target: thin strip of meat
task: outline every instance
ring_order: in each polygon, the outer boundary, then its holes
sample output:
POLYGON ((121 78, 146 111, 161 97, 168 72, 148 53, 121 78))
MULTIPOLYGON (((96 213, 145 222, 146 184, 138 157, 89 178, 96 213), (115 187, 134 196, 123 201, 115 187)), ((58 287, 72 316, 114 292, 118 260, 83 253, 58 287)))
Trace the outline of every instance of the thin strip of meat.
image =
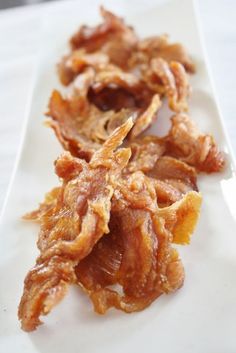
POLYGON ((77 50, 71 52, 70 54, 63 57, 61 61, 58 65, 58 72, 61 83, 67 86, 69 84, 87 67, 91 67, 97 70, 109 64, 109 59, 107 55, 99 52, 88 54, 85 50, 81 49, 77 50))
POLYGON ((187 164, 175 158, 167 156, 163 156, 158 159, 154 166, 147 174, 151 178, 155 179, 155 189, 156 189, 158 205, 163 207, 164 206, 168 206, 175 202, 180 200, 184 195, 193 190, 198 192, 197 181, 197 174, 195 169, 187 164))
POLYGON ((193 121, 185 114, 179 114, 172 117, 172 125, 168 135, 166 138, 167 145, 167 149, 166 154, 171 155, 195 167, 198 171, 207 172, 205 173, 219 172, 224 169, 225 163, 225 159, 223 153, 219 151, 214 140, 212 136, 208 134, 205 135, 200 133, 193 121))
POLYGON ((127 166, 125 169, 125 173, 130 173, 138 171, 142 171, 146 173, 150 171, 154 168, 156 161, 164 154, 166 149, 165 144, 165 140, 156 136, 150 135, 140 137, 130 141, 125 145, 130 148, 132 153, 131 157, 127 166))
POLYGON ((75 85, 76 87, 72 96, 64 99, 58 91, 53 91, 52 95, 49 102, 49 110, 47 114, 51 119, 47 121, 48 125, 53 128, 58 139, 62 145, 66 150, 70 151, 72 155, 89 161, 94 153, 117 127, 126 121, 131 115, 135 117, 136 113, 128 109, 123 109, 117 112, 111 111, 102 112, 97 107, 88 101, 87 96, 88 87, 93 79, 91 69, 85 72, 76 79, 75 85))
MULTIPOLYGON (((69 151, 75 156, 89 161, 94 153, 109 136, 115 128, 124 123, 131 115, 136 122, 130 135, 132 139, 137 136, 150 126, 156 117, 161 105, 160 99, 158 95, 154 95, 146 110, 134 108, 130 109, 121 109, 116 112, 112 110, 102 111, 93 104, 90 100, 89 89, 92 89, 95 95, 99 94, 99 90, 111 85, 113 88, 119 86, 131 94, 133 94, 134 100, 139 100, 140 105, 139 97, 143 96, 144 102, 147 98, 145 91, 141 89, 140 83, 134 75, 123 73, 119 70, 115 71, 105 70, 96 74, 92 68, 87 68, 82 74, 78 76, 74 82, 74 91, 70 97, 65 98, 57 91, 53 91, 52 95, 49 102, 49 110, 47 114, 51 119, 46 123, 54 130, 57 137, 65 149, 69 151)), ((116 94, 114 92, 109 99, 113 99, 116 94)))
POLYGON ((183 284, 184 274, 182 265, 176 250, 171 247, 171 241, 187 243, 195 225, 198 217, 201 200, 201 196, 195 192, 190 192, 181 201, 163 209, 159 209, 156 202, 155 191, 152 180, 138 172, 120 182, 120 186, 115 191, 112 202, 112 214, 110 224, 110 234, 103 238, 89 257, 76 267, 76 274, 79 282, 90 296, 96 312, 104 314, 110 306, 128 312, 139 311, 151 304, 153 300, 163 293, 169 293, 179 288, 183 284), (119 282, 123 289, 123 295, 116 291, 117 290, 106 287, 119 282), (118 236, 120 245, 115 246, 118 236), (114 264, 111 262, 114 257, 114 264), (108 263, 105 259, 109 259, 108 263))
POLYGON ((56 205, 58 197, 59 196, 61 191, 61 187, 54 187, 50 192, 46 193, 44 200, 40 205, 38 209, 31 212, 25 214, 23 217, 24 220, 28 220, 33 221, 40 222, 40 220, 43 215, 50 214, 51 210, 53 212, 54 209, 56 205))
POLYGON ((176 244, 186 245, 190 243, 191 237, 196 226, 198 220, 202 199, 202 197, 200 193, 193 191, 191 191, 186 194, 178 201, 167 207, 159 208, 159 217, 165 217, 165 225, 167 229, 171 232, 172 236, 172 242, 176 244))
POLYGON ((82 160, 75 159, 68 153, 61 156, 56 162, 55 166, 57 175, 63 179, 63 184, 57 197, 57 201, 49 213, 44 211, 40 220, 41 226, 38 243, 40 254, 33 269, 27 275, 24 285, 24 292, 19 307, 18 315, 24 331, 32 331, 41 323, 39 316, 47 314, 65 295, 69 284, 74 283, 76 279, 74 268, 78 262, 89 254, 99 239, 105 234, 109 232, 108 224, 110 219, 111 199, 114 192, 115 182, 130 158, 130 149, 115 150, 123 141, 133 124, 130 119, 124 124, 118 128, 105 143, 102 148, 95 153, 89 164, 82 160))
POLYGON ((155 94, 152 99, 151 103, 150 104, 144 112, 138 117, 132 130, 130 134, 130 138, 133 139, 135 138, 143 132, 154 122, 157 117, 157 113, 159 110, 162 104, 160 98, 158 94, 155 94))
POLYGON ((94 81, 93 86, 92 86, 95 92, 99 92, 100 91, 105 87, 109 85, 115 85, 131 91, 136 91, 134 90, 140 89, 140 82, 138 78, 134 75, 129 73, 124 72, 118 68, 113 66, 111 67, 107 67, 98 71, 94 81))
MULTIPOLYGON (((94 141, 91 141, 90 136, 86 136, 86 135, 81 127, 84 121, 83 114, 84 110, 87 115, 87 108, 84 104, 84 100, 81 100, 80 97, 75 97, 68 99, 63 98, 59 91, 53 91, 49 103, 49 110, 47 114, 51 119, 47 121, 47 125, 51 127, 54 131, 58 139, 62 145, 64 149, 70 151, 72 155, 78 157, 83 158, 88 161, 90 160, 94 152, 99 148, 99 144, 94 141)), ((91 111, 90 113, 90 120, 91 118, 91 111)))
POLYGON ((140 64, 145 63, 149 63, 151 59, 157 58, 161 58, 169 63, 175 61, 181 63, 185 68, 188 72, 193 73, 195 72, 195 66, 192 60, 183 45, 179 43, 172 43, 174 44, 169 43, 168 35, 162 35, 160 36, 155 36, 147 38, 140 40, 137 46, 137 52, 134 52, 130 60, 131 62, 131 66, 133 66, 135 62, 140 64))
MULTIPOLYGON (((124 72, 119 68, 113 65, 107 65, 107 66, 96 71, 94 81, 91 86, 91 91, 92 89, 94 96, 99 95, 103 90, 108 88, 113 89, 113 95, 115 98, 116 89, 118 92, 122 89, 126 94, 127 96, 132 95, 135 103, 134 108, 145 108, 149 105, 152 98, 153 93, 141 79, 132 73, 124 72)), ((125 107, 125 99, 124 103, 123 107, 125 107)), ((110 102, 110 108, 112 105, 110 102)), ((112 91, 109 92, 112 93, 112 91)), ((112 99, 112 97, 109 98, 112 99)))
POLYGON ((178 113, 179 112, 188 111, 188 106, 187 100, 189 93, 189 87, 188 78, 185 71, 184 67, 180 63, 172 61, 168 64, 166 61, 161 58, 151 60, 151 70, 160 82, 156 87, 161 92, 167 97, 170 109, 178 113))
POLYGON ((72 49, 84 48, 89 54, 98 50, 103 53, 107 55, 112 63, 117 65, 121 67, 126 67, 128 59, 133 51, 137 44, 138 39, 132 27, 126 25, 122 19, 116 16, 110 12, 101 7, 100 12, 103 18, 103 23, 99 25, 94 27, 82 26, 76 34, 71 38, 70 42, 72 49))
POLYGON ((131 148, 132 153, 128 164, 123 173, 128 174, 137 171, 143 171, 148 176, 155 179, 155 188, 159 207, 167 206, 181 199, 183 195, 192 190, 198 191, 197 184, 197 174, 195 169, 182 161, 169 156, 163 156, 166 152, 166 143, 165 138, 159 138, 155 136, 144 136, 126 144, 131 148))

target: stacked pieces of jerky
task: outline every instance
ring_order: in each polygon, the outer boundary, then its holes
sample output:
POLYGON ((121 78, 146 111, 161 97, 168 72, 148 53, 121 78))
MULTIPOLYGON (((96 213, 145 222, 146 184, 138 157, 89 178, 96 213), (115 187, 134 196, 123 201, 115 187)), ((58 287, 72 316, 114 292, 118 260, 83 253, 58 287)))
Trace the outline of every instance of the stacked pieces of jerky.
POLYGON ((63 58, 58 67, 60 81, 67 87, 67 94, 64 98, 60 92, 54 91, 49 101, 48 125, 52 127, 66 152, 55 161, 55 170, 62 184, 47 194, 44 201, 37 210, 26 215, 25 219, 34 220, 40 223, 38 246, 40 253, 33 268, 26 277, 18 314, 24 331, 32 331, 41 323, 40 316, 45 315, 63 298, 70 284, 78 284, 89 296, 97 313, 104 314, 111 306, 129 313, 144 309, 163 293, 172 293, 183 285, 184 269, 174 244, 188 244, 199 215, 201 200, 197 185, 197 173, 202 172, 210 173, 222 171, 224 164, 223 154, 219 152, 212 136, 200 133, 187 114, 190 88, 187 73, 195 73, 194 64, 181 44, 170 44, 167 36, 139 39, 132 27, 127 26, 122 19, 101 7, 103 22, 95 27, 82 26, 70 40, 71 52, 63 58), (175 115, 171 118, 171 127, 167 135, 161 138, 142 134, 155 120, 165 98, 175 115))

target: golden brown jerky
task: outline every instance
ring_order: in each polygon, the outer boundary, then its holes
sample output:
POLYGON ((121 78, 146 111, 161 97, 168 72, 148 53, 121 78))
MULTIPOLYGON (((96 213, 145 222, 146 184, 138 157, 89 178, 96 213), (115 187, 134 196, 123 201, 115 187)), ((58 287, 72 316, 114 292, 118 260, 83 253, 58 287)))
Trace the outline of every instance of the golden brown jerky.
POLYGON ((115 181, 127 163, 130 156, 130 149, 124 149, 115 151, 121 143, 133 125, 131 119, 118 128, 105 143, 102 148, 95 153, 89 164, 82 160, 73 158, 69 153, 63 155, 55 162, 56 174, 64 180, 60 190, 55 196, 56 201, 51 208, 49 213, 41 204, 39 213, 40 229, 38 245, 40 250, 40 254, 33 269, 27 275, 24 284, 24 292, 19 307, 18 315, 24 331, 32 331, 41 323, 39 317, 47 314, 65 295, 69 284, 74 283, 76 279, 74 268, 79 262, 90 253, 93 247, 102 236, 109 232, 108 224, 110 219, 111 199, 114 192, 115 181))
POLYGON ((205 135, 200 133, 193 121, 185 114, 177 114, 172 119, 172 125, 169 133, 166 139, 167 143, 167 154, 171 155, 195 167, 197 170, 209 173, 221 171, 225 165, 225 159, 223 153, 219 151, 217 147, 213 137, 208 134, 205 135))

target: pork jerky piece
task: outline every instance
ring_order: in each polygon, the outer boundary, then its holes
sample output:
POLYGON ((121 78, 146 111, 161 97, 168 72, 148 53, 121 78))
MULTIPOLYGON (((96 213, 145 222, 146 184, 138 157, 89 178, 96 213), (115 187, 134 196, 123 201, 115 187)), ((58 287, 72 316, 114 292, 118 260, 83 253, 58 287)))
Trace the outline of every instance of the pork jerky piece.
POLYGON ((108 224, 110 219, 111 200, 117 179, 122 170, 126 165, 130 156, 130 149, 122 149, 115 151, 121 143, 133 125, 132 121, 128 120, 124 125, 117 129, 105 143, 102 148, 95 153, 89 164, 82 160, 73 158, 69 153, 62 155, 55 163, 56 172, 63 182, 60 190, 51 195, 56 201, 52 202, 53 206, 43 210, 36 215, 40 223, 40 230, 38 244, 40 254, 33 269, 27 275, 24 284, 24 290, 19 307, 18 315, 22 325, 22 329, 26 331, 32 331, 41 323, 39 316, 48 314, 53 307, 65 296, 68 286, 76 281, 74 267, 85 257, 89 254, 99 239, 105 234, 109 232, 108 224))
POLYGON ((129 61, 129 67, 136 67, 146 65, 148 65, 152 59, 161 58, 168 62, 175 61, 181 63, 185 68, 188 72, 193 73, 195 72, 195 66, 192 60, 183 45, 179 43, 170 43, 169 40, 168 35, 161 35, 157 36, 154 36, 142 39, 138 43, 136 51, 133 51, 132 55, 129 61))
POLYGON ((139 171, 146 173, 150 171, 154 168, 156 161, 164 154, 166 149, 165 144, 165 140, 156 136, 152 135, 145 136, 139 137, 130 141, 125 145, 130 148, 132 153, 131 157, 127 166, 124 171, 126 173, 130 173, 134 172, 139 171))
POLYGON ((159 209, 156 200, 155 190, 152 180, 139 171, 122 180, 112 197, 112 213, 110 223, 110 233, 101 240, 87 258, 86 258, 75 268, 78 281, 91 298, 96 312, 103 314, 111 307, 130 312, 142 310, 153 302, 159 296, 164 293, 170 293, 182 286, 184 278, 184 272, 182 264, 177 252, 172 246, 172 242, 188 243, 198 218, 201 196, 195 192, 188 193, 183 199, 169 207, 159 209), (107 287, 113 284, 120 284, 124 293, 107 287))
POLYGON ((87 66, 91 66, 96 69, 111 63, 119 67, 123 70, 133 72, 138 76, 143 69, 147 69, 152 59, 161 58, 168 62, 175 61, 184 66, 187 71, 193 73, 195 69, 194 65, 185 48, 179 43, 170 43, 167 35, 156 36, 143 39, 139 39, 132 27, 126 25, 122 19, 101 7, 100 11, 103 18, 103 23, 94 27, 82 26, 74 36, 70 39, 71 48, 71 52, 63 58, 58 67, 59 76, 62 83, 66 85, 73 81, 76 76, 87 66))
MULTIPOLYGON (((47 124, 52 127, 59 141, 66 150, 70 151, 73 156, 83 158, 88 162, 94 153, 107 139, 111 133, 131 116, 135 122, 130 137, 133 138, 139 135, 149 127, 154 121, 161 106, 161 102, 158 94, 154 95, 150 102, 145 109, 139 109, 138 107, 126 108, 117 111, 111 110, 102 111, 87 97, 89 87, 93 87, 98 90, 103 79, 108 80, 107 83, 111 80, 115 84, 121 85, 129 91, 128 85, 131 91, 138 95, 138 83, 134 75, 127 74, 117 75, 113 72, 103 71, 104 76, 97 81, 97 77, 91 68, 87 68, 76 80, 73 92, 70 96, 63 97, 59 91, 53 91, 49 103, 49 109, 47 115, 51 119, 48 119, 47 124)), ((113 97, 114 92, 110 92, 110 97, 113 97)))
POLYGON ((150 177, 154 179, 154 183, 157 196, 157 201, 159 206, 164 207, 168 206, 182 199, 184 195, 193 190, 198 192, 197 181, 197 173, 195 169, 182 161, 172 157, 164 156, 159 158, 152 169, 146 174, 150 177))
POLYGON ((192 120, 185 114, 179 114, 172 117, 172 125, 168 135, 166 138, 166 148, 167 146, 166 154, 171 155, 181 160, 194 167, 199 171, 209 173, 222 171, 225 165, 225 158, 222 152, 220 152, 212 136, 208 134, 201 134, 200 132, 192 120))
POLYGON ((180 160, 169 156, 164 156, 166 149, 166 143, 165 138, 159 138, 156 136, 147 135, 130 142, 125 145, 131 148, 131 157, 127 166, 122 173, 129 174, 138 171, 143 171, 145 174, 154 179, 154 183, 157 196, 158 206, 167 206, 181 199, 183 195, 192 190, 197 191, 197 174, 195 168, 180 160))
POLYGON ((123 19, 118 17, 110 12, 101 7, 100 12, 104 21, 99 25, 94 27, 82 26, 76 34, 71 38, 70 42, 72 50, 76 49, 83 48, 89 53, 91 53, 99 50, 101 52, 107 54, 111 62, 123 68, 127 67, 127 61, 137 44, 138 39, 132 27, 126 25, 123 19))
POLYGON ((48 119, 47 124, 53 128, 57 137, 64 149, 70 151, 73 156, 83 158, 88 161, 90 160, 94 152, 99 149, 102 144, 116 128, 124 123, 131 115, 135 117, 135 113, 128 109, 123 109, 118 112, 111 110, 104 112, 100 110, 93 104, 88 101, 87 96, 88 90, 94 79, 94 71, 90 68, 78 77, 75 88, 72 95, 64 98, 59 91, 53 91, 49 103, 49 107, 47 115, 51 119, 48 119))
POLYGON ((189 95, 189 86, 188 77, 186 73, 183 65, 178 62, 172 61, 168 63, 161 58, 157 59, 152 59, 151 64, 151 69, 146 72, 150 72, 151 77, 150 78, 153 89, 156 89, 157 92, 166 96, 168 100, 169 108, 175 112, 183 112, 188 110, 188 104, 187 99, 189 95), (155 81, 156 78, 157 84, 155 81))

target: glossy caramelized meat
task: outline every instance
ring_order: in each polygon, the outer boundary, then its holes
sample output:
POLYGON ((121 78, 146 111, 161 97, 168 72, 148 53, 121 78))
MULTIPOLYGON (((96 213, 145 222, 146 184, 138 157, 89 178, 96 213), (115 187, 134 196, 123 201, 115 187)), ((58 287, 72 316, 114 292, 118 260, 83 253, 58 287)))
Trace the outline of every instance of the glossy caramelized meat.
POLYGON ((192 192, 170 207, 159 209, 156 198, 154 183, 141 172, 137 172, 122 180, 114 193, 112 201, 112 210, 110 224, 110 233, 102 238, 90 255, 79 264, 76 269, 76 274, 79 282, 89 295, 94 305, 94 310, 103 315, 111 306, 126 312, 140 311, 152 303, 154 299, 164 293, 170 293, 182 286, 184 278, 184 270, 176 249, 172 248, 172 242, 185 243, 189 242, 189 236, 192 232, 198 217, 201 197, 198 193, 192 192), (122 288, 122 293, 114 288, 108 287, 114 284, 119 284, 122 288))
POLYGON ((130 117, 136 115, 127 109, 123 109, 118 112, 111 111, 101 112, 95 106, 84 101, 83 97, 79 95, 75 95, 69 98, 63 98, 58 91, 54 91, 50 99, 48 116, 50 115, 51 119, 47 122, 54 130, 58 139, 66 150, 70 151, 72 155, 85 159, 89 162, 94 152, 100 148, 102 144, 116 128, 126 121, 130 117))
POLYGON ((189 86, 186 70, 193 72, 194 66, 185 49, 179 44, 169 44, 167 36, 154 37, 142 40, 136 35, 132 27, 126 25, 123 20, 101 7, 101 14, 104 21, 99 25, 94 27, 82 26, 79 30, 70 40, 71 50, 61 61, 58 66, 58 71, 61 82, 65 85, 70 85, 70 96, 64 98, 60 92, 53 92, 49 104, 48 116, 52 118, 48 123, 54 130, 61 144, 74 155, 89 160, 92 155, 107 138, 112 131, 111 127, 120 125, 131 115, 136 122, 130 134, 130 138, 134 139, 147 129, 155 120, 162 105, 162 98, 167 97, 170 109, 179 113, 187 110, 188 106, 189 86))
POLYGON ((199 215, 202 197, 198 191, 197 176, 199 172, 220 172, 225 167, 225 158, 210 134, 201 134, 187 114, 190 89, 188 73, 195 73, 195 67, 185 48, 179 43, 170 43, 166 35, 140 39, 132 28, 120 18, 101 7, 102 23, 94 27, 82 26, 70 41, 70 51, 58 64, 59 79, 66 88, 66 94, 54 90, 49 101, 47 125, 51 126, 65 151, 55 162, 55 171, 62 183, 48 193, 38 209, 25 215, 24 219, 38 221, 40 228, 37 245, 40 252, 35 265, 26 277, 18 314, 23 330, 32 331, 41 323, 40 317, 47 314, 65 295, 70 284, 78 284, 88 295, 97 313, 102 314, 112 307, 128 313, 143 310, 162 294, 172 293, 181 287, 184 281, 184 268, 174 244, 189 244, 199 215), (156 120, 165 100, 176 115, 172 117, 170 131, 163 137, 143 134, 156 120))
POLYGON ((109 64, 109 59, 107 55, 99 52, 95 53, 88 53, 83 49, 79 50, 76 50, 67 56, 63 57, 62 61, 58 65, 58 73, 61 81, 64 85, 68 85, 70 83, 75 79, 77 75, 83 72, 86 68, 91 67, 98 70, 104 67, 109 64))
POLYGON ((137 171, 143 171, 148 176, 154 180, 158 203, 159 206, 167 206, 179 200, 187 193, 192 190, 198 191, 197 182, 197 174, 195 169, 184 162, 172 157, 163 155, 166 153, 166 138, 161 139, 154 136, 145 136, 134 141, 128 144, 131 149, 131 157, 127 166, 124 170, 125 175, 137 171))
POLYGON ((152 100, 150 104, 144 112, 138 117, 132 130, 130 135, 132 139, 137 137, 138 136, 148 128, 155 120, 157 116, 157 113, 161 106, 161 101, 159 97, 159 95, 155 94, 152 99, 152 100))
POLYGON ((157 160, 157 161, 153 168, 147 175, 155 180, 155 187, 157 196, 158 204, 163 206, 167 206, 181 199, 184 195, 193 190, 198 192, 197 181, 197 175, 195 169, 183 162, 171 157, 165 156, 157 160))
POLYGON ((116 16, 110 12, 101 7, 100 12, 103 18, 103 23, 95 27, 82 26, 76 34, 71 38, 70 43, 72 49, 84 48, 88 53, 99 51, 106 54, 109 58, 110 61, 118 66, 125 67, 128 59, 131 55, 137 44, 138 38, 134 31, 132 27, 128 26, 124 23, 123 19, 116 16))
POLYGON ((131 115, 136 121, 129 138, 134 139, 149 127, 155 120, 162 105, 161 98, 167 97, 170 109, 178 113, 188 110, 189 85, 186 70, 193 72, 194 66, 185 49, 179 44, 169 44, 167 36, 161 36, 140 40, 132 28, 121 19, 105 9, 101 7, 101 14, 104 22, 94 27, 82 26, 79 30, 71 39, 71 52, 64 57, 58 66, 58 71, 61 82, 65 85, 72 85, 72 94, 66 98, 62 98, 62 94, 57 91, 53 93, 49 103, 48 116, 52 118, 48 123, 54 130, 63 147, 68 150, 74 155, 89 160, 94 152, 108 137, 112 131, 110 127, 120 125, 131 115))
POLYGON ((202 171, 208 173, 217 172, 221 171, 224 167, 225 163, 225 158, 222 152, 219 151, 214 139, 211 135, 207 134, 201 134, 194 123, 187 115, 183 114, 179 114, 172 118, 172 125, 169 133, 167 139, 167 153, 195 167, 198 171, 202 171))
POLYGON ((187 76, 183 65, 178 62, 172 61, 169 64, 161 58, 151 60, 151 69, 152 79, 152 85, 155 84, 154 88, 162 94, 164 94, 167 98, 170 109, 176 112, 188 111, 188 105, 187 100, 189 93, 189 85, 187 76), (157 84, 153 83, 156 78, 161 83, 157 84))
POLYGON ((156 162, 165 152, 166 148, 165 144, 165 140, 157 137, 157 136, 148 135, 146 136, 137 138, 130 141, 125 145, 131 148, 131 157, 127 166, 124 170, 128 173, 138 171, 142 171, 145 173, 151 171, 154 167, 156 162))
POLYGON ((151 60, 155 58, 161 58, 169 63, 173 61, 178 62, 183 65, 188 72, 193 73, 195 72, 195 66, 192 60, 183 45, 179 43, 170 43, 169 40, 168 35, 164 34, 166 35, 148 37, 139 41, 137 45, 137 50, 133 52, 130 60, 131 62, 130 64, 131 66, 150 63, 151 60))
POLYGON ((70 151, 75 156, 90 160, 93 154, 109 136, 115 128, 119 126, 131 117, 135 120, 135 124, 130 134, 131 139, 136 137, 146 130, 156 119, 157 113, 161 106, 161 102, 158 95, 154 95, 146 110, 124 108, 118 111, 111 110, 101 111, 95 105, 84 99, 84 96, 76 92, 70 97, 64 99, 58 91, 53 91, 49 104, 49 110, 47 114, 51 119, 46 123, 53 128, 57 137, 65 149, 70 151))
POLYGON ((76 278, 74 268, 78 262, 89 254, 94 246, 103 235, 109 232, 108 224, 110 217, 111 201, 118 176, 126 165, 130 156, 130 149, 115 150, 120 145, 132 126, 132 122, 129 120, 114 132, 101 149, 94 154, 89 164, 82 160, 73 158, 69 153, 62 155, 55 163, 56 174, 64 181, 61 187, 57 192, 50 195, 52 203, 49 208, 50 200, 46 199, 46 207, 42 206, 38 213, 32 215, 32 219, 36 216, 41 224, 38 242, 40 254, 33 269, 29 272, 25 280, 24 291, 19 308, 19 316, 24 330, 29 331, 34 330, 40 323, 39 316, 47 314, 66 293, 68 285, 75 282, 76 278))

